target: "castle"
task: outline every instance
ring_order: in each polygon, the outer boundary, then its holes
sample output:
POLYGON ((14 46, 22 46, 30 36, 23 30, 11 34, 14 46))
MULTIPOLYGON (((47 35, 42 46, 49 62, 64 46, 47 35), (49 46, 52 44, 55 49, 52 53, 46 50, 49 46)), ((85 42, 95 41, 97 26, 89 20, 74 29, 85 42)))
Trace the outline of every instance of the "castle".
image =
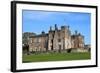
POLYGON ((55 23, 55 29, 51 29, 53 28, 51 26, 49 31, 47 32, 49 33, 45 33, 43 30, 42 33, 39 35, 31 36, 29 39, 29 50, 30 52, 43 51, 57 51, 66 50, 71 48, 75 49, 79 48, 80 49, 84 49, 84 36, 79 33, 76 31, 75 32, 72 36, 71 34, 71 30, 70 32, 69 26, 61 26, 61 29, 58 29, 57 25, 55 23))

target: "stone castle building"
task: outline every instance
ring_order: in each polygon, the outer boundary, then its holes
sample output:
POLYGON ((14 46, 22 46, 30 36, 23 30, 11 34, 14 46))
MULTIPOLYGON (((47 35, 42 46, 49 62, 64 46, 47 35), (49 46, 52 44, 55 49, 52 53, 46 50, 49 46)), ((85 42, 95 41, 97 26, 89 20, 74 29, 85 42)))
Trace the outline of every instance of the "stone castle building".
POLYGON ((79 33, 78 34, 76 30, 75 33, 76 34, 71 35, 71 30, 70 32, 69 26, 61 26, 61 29, 58 29, 57 25, 55 23, 55 29, 53 30, 51 26, 50 29, 48 33, 43 32, 39 35, 31 36, 29 39, 29 51, 31 52, 35 51, 33 52, 38 51, 55 51, 66 50, 71 48, 76 49, 76 48, 83 49, 84 49, 84 36, 79 33))

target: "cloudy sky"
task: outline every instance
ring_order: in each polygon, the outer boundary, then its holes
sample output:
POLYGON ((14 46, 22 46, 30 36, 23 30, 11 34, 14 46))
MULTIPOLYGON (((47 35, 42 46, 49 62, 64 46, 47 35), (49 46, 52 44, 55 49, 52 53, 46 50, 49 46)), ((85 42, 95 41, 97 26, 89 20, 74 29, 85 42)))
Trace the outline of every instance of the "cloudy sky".
POLYGON ((23 10, 22 14, 23 16, 22 15, 23 23, 23 32, 33 32, 37 34, 39 34, 42 32, 40 31, 45 31, 47 33, 49 30, 51 25, 54 30, 54 26, 56 23, 59 29, 60 29, 61 26, 64 25, 68 26, 69 24, 70 28, 70 29, 72 33, 73 34, 75 30, 76 30, 85 36, 85 43, 89 44, 90 42, 90 32, 91 28, 90 30, 91 25, 90 27, 91 23, 91 14, 89 13, 84 13, 80 12, 82 13, 76 12, 58 12, 42 11, 27 10, 23 10))

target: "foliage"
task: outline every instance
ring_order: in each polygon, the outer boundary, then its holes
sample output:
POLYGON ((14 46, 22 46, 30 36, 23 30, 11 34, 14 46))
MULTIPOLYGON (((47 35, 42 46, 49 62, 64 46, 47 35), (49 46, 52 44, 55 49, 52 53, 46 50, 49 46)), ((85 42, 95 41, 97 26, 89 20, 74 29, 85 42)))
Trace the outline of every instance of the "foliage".
POLYGON ((35 33, 29 32, 24 32, 22 36, 24 37, 22 37, 23 41, 23 44, 27 44, 28 42, 29 37, 37 35, 35 33))

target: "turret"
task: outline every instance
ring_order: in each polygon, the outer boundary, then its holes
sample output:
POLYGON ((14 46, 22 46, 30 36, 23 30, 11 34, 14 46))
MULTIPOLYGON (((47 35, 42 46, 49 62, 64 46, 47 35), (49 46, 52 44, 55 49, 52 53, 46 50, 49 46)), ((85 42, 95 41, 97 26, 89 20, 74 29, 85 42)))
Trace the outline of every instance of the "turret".
POLYGON ((50 26, 50 31, 52 31, 52 26, 50 26))
POLYGON ((55 24, 55 30, 58 30, 57 24, 55 24))
POLYGON ((75 35, 79 34, 78 33, 76 29, 75 31, 75 35))
POLYGON ((40 32, 42 33, 42 35, 46 33, 44 31, 40 32))

